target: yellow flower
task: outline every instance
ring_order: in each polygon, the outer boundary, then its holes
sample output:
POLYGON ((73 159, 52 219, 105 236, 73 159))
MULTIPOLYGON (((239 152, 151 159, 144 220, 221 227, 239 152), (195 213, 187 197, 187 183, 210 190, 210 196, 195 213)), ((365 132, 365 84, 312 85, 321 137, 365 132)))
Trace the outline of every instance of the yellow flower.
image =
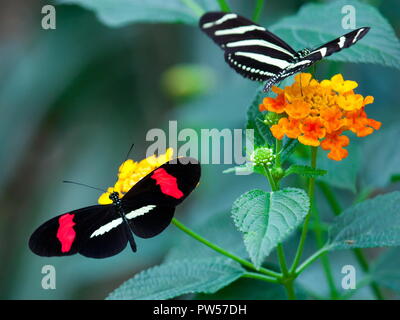
POLYGON ((274 98, 265 98, 260 106, 259 110, 279 113, 281 118, 277 124, 271 126, 270 130, 275 138, 282 139, 285 135, 290 138, 297 139, 304 145, 320 146, 324 149, 329 151, 328 158, 338 161, 344 159, 349 153, 343 148, 349 144, 349 138, 341 134, 345 131, 352 131, 359 137, 365 136, 380 128, 381 123, 367 117, 364 109, 367 104, 371 104, 375 99, 371 96, 364 97, 353 90, 358 86, 357 82, 344 80, 342 74, 337 74, 330 79, 319 82, 312 78, 312 74, 302 73, 295 76, 295 83, 282 89, 273 86, 273 90, 278 96, 274 98))
POLYGON ((168 148, 166 153, 159 156, 158 157, 154 155, 140 161, 141 162, 136 162, 130 159, 126 160, 119 168, 118 179, 113 188, 108 188, 106 192, 101 195, 98 200, 98 204, 110 204, 113 202, 108 198, 112 192, 118 192, 120 198, 126 193, 139 181, 144 177, 154 170, 172 159, 173 153, 173 148, 168 148))

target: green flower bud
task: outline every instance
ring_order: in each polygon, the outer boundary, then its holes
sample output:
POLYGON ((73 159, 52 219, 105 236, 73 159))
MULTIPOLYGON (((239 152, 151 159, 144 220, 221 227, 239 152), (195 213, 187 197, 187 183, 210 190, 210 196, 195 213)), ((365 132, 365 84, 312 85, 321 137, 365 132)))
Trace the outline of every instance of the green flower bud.
POLYGON ((263 122, 267 125, 270 126, 277 124, 281 116, 279 114, 272 112, 268 112, 265 116, 265 118, 263 122))
POLYGON ((284 170, 280 167, 277 167, 273 168, 271 173, 273 177, 276 181, 278 181, 283 178, 284 174, 284 170))
POLYGON ((273 161, 275 160, 275 156, 272 149, 267 147, 262 147, 255 149, 255 150, 251 156, 250 159, 255 165, 268 166, 272 166, 273 161))

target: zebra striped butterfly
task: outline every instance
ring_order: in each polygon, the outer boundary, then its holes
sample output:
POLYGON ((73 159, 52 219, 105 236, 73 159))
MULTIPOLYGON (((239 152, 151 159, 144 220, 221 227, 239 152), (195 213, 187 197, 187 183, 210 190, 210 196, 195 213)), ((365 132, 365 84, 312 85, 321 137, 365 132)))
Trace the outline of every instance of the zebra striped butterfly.
POLYGON ((42 224, 39 228, 34 231, 29 240, 29 247, 36 254, 40 256, 66 256, 78 253, 86 257, 99 258, 106 258, 117 254, 123 250, 129 241, 132 250, 136 253, 136 245, 133 235, 143 238, 151 238, 162 232, 170 223, 173 217, 175 209, 193 190, 198 184, 201 172, 200 165, 195 159, 186 157, 173 160, 164 164, 150 173, 133 186, 121 199, 116 191, 109 196, 113 203, 106 205, 94 205, 59 215, 42 224))
POLYGON ((265 92, 269 90, 274 84, 278 83, 287 77, 301 71, 322 59, 335 53, 351 46, 364 37, 370 28, 368 27, 363 27, 350 32, 315 49, 304 49, 297 52, 284 41, 274 34, 264 28, 245 18, 234 13, 216 12, 207 12, 201 18, 199 24, 201 29, 216 43, 225 51, 225 60, 234 70, 246 78, 256 81, 266 81, 264 88, 265 92))

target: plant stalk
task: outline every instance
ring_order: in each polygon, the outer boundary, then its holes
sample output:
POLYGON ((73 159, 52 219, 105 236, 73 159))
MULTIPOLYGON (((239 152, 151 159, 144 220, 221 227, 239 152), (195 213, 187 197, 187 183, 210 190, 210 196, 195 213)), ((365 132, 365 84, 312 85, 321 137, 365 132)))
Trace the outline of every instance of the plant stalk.
POLYGON ((280 278, 282 276, 281 274, 268 269, 262 267, 258 269, 250 262, 235 255, 223 249, 215 244, 211 242, 199 235, 195 232, 187 227, 185 225, 175 218, 173 218, 172 223, 181 230, 193 238, 207 246, 217 252, 231 259, 252 270, 262 273, 262 274, 276 278, 280 278))
POLYGON ((181 0, 181 2, 193 11, 196 15, 200 17, 201 16, 205 13, 205 11, 198 3, 193 0, 181 0))

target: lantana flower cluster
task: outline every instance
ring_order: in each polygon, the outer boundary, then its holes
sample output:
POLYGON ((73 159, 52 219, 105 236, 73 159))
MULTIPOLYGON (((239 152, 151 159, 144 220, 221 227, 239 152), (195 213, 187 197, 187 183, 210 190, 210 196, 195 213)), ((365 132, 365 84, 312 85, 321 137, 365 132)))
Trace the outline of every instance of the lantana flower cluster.
POLYGON ((120 198, 126 193, 139 181, 154 170, 172 159, 173 153, 173 148, 167 149, 165 154, 162 154, 158 156, 153 155, 149 157, 138 162, 129 159, 122 163, 119 169, 118 176, 118 180, 113 188, 108 188, 106 192, 101 195, 98 200, 98 204, 110 204, 113 202, 109 199, 109 195, 113 192, 118 192, 120 198))
POLYGON ((349 138, 342 134, 346 131, 351 131, 359 137, 364 137, 379 129, 382 123, 368 118, 364 109, 367 104, 371 104, 375 99, 371 96, 363 96, 355 93, 354 89, 358 86, 357 82, 344 80, 342 74, 337 74, 329 80, 317 81, 308 73, 297 74, 293 84, 282 89, 275 86, 271 90, 278 95, 274 98, 268 97, 264 98, 263 102, 259 107, 260 111, 269 111, 280 115, 279 121, 270 127, 274 137, 281 140, 285 135, 289 138, 298 140, 302 144, 315 147, 320 146, 325 150, 329 150, 328 157, 333 160, 340 161, 348 156, 348 151, 343 148, 349 145, 349 138))

